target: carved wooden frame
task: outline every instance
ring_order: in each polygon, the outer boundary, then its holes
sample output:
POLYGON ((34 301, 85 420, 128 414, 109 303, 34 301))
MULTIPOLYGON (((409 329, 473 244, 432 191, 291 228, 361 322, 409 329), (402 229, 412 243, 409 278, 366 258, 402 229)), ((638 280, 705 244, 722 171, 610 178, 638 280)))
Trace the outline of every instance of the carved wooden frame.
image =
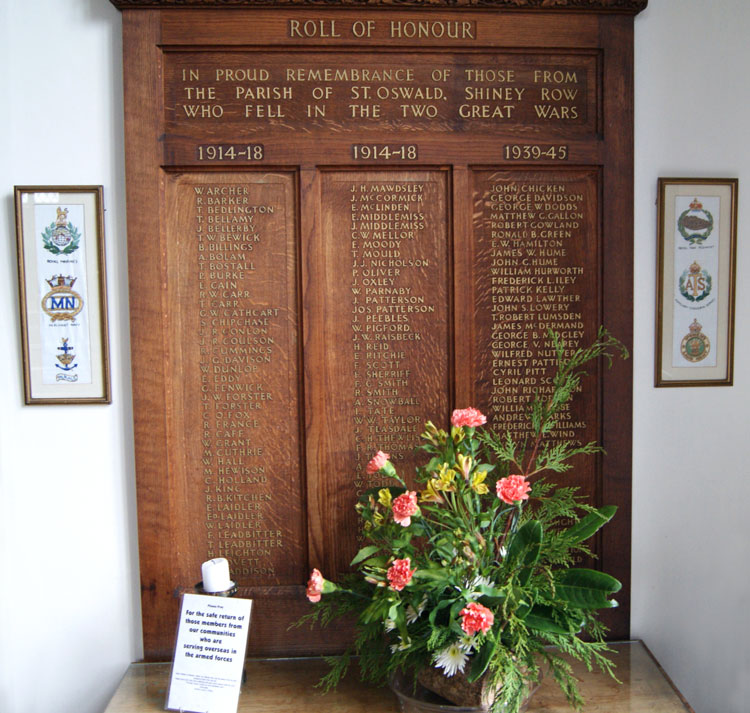
MULTIPOLYGON (((326 217, 320 198, 330 172, 379 169, 379 165, 354 162, 348 141, 332 151, 337 135, 323 136, 306 145, 302 126, 284 136, 267 132, 267 144, 275 143, 272 162, 240 167, 224 160, 202 165, 195 151, 200 132, 173 121, 175 102, 169 86, 175 56, 220 56, 221 51, 265 53, 270 46, 274 58, 292 50, 312 63, 317 53, 342 54, 333 41, 296 40, 284 34, 288 18, 299 18, 301 6, 326 18, 385 17, 385 11, 412 19, 426 17, 418 4, 295 3, 179 2, 148 3, 113 0, 123 11, 131 321, 134 374, 134 407, 145 653, 151 660, 170 656, 176 609, 173 593, 190 584, 197 550, 185 557, 200 528, 186 517, 189 435, 179 431, 185 415, 178 397, 183 384, 170 355, 181 354, 182 344, 174 338, 174 305, 169 240, 185 226, 176 207, 167 203, 179 174, 204 173, 207 178, 269 171, 293 176, 301 219, 294 229, 298 239, 308 245, 296 282, 308 292, 300 307, 307 363, 297 354, 304 397, 300 430, 307 502, 305 546, 310 567, 331 559, 328 547, 337 535, 327 525, 332 502, 341 497, 341 482, 325 482, 320 474, 332 471, 331 441, 342 424, 328 398, 346 364, 325 360, 328 343, 316 333, 315 316, 325 312, 325 286, 336 258, 320 232, 326 217), (142 372, 141 364, 157 364, 157 368, 142 372)), ((499 140, 485 137, 491 152, 467 132, 459 138, 434 135, 423 141, 415 171, 444 172, 454 196, 445 214, 449 240, 460 239, 450 258, 456 294, 450 325, 469 325, 450 345, 448 361, 463 366, 449 375, 450 406, 464 406, 472 402, 476 390, 469 371, 479 349, 474 343, 472 300, 474 280, 471 195, 476 177, 498 170, 525 176, 542 167, 555 171, 556 160, 506 162, 498 151, 505 142, 566 145, 564 175, 588 174, 597 198, 585 220, 592 239, 602 240, 597 272, 599 319, 627 345, 632 344, 632 307, 622 296, 632 288, 632 16, 646 6, 645 0, 581 2, 508 1, 490 5, 428 4, 438 12, 489 24, 481 51, 494 52, 566 52, 597 67, 591 71, 590 122, 569 132, 553 126, 548 134, 523 128, 501 130, 499 140)), ((630 501, 632 375, 628 362, 618 362, 611 371, 602 370, 594 398, 602 407, 595 436, 607 450, 607 459, 596 464, 596 502, 619 505, 617 523, 600 532, 601 567, 624 582, 619 609, 607 613, 613 637, 629 637, 630 501)), ((319 653, 339 647, 302 628, 287 634, 286 624, 307 610, 302 576, 298 583, 240 586, 240 594, 257 599, 253 652, 266 655, 319 653)), ((423 55, 455 53, 453 47, 433 40, 420 49, 423 55)), ((403 40, 388 49, 391 57, 415 50, 403 40)), ((361 45, 369 56, 382 49, 375 37, 361 45)), ((212 129, 203 141, 221 144, 222 132, 212 129)), ((475 48, 456 43, 455 52, 479 55, 475 48)), ((392 139, 382 130, 379 141, 392 139)))
POLYGON ((481 8, 526 11, 530 10, 553 11, 608 12, 637 14, 646 8, 648 0, 110 0, 118 9, 145 8, 172 9, 222 7, 319 7, 323 8, 344 7, 375 7, 404 8, 421 7, 433 9, 468 9, 481 8))

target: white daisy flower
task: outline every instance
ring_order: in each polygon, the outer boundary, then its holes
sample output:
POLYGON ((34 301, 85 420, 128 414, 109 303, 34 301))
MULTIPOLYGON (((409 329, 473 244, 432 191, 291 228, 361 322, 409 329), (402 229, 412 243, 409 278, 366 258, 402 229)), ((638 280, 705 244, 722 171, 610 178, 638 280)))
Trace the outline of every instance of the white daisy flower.
POLYGON ((484 576, 477 576, 466 582, 466 588, 469 592, 466 598, 477 599, 484 594, 478 590, 480 586, 493 587, 494 583, 488 578, 484 576))
POLYGON ((393 654, 399 651, 407 650, 411 646, 411 642, 408 638, 405 642, 399 635, 399 644, 392 644, 390 648, 393 654))
POLYGON ((483 576, 476 576, 469 585, 470 588, 476 588, 480 586, 491 586, 492 582, 487 577, 483 576))
POLYGON ((406 619, 408 624, 411 624, 417 621, 417 620, 421 615, 423 613, 427 603, 427 595, 422 600, 415 611, 414 607, 412 605, 408 605, 406 611, 406 619))
POLYGON ((435 667, 444 669, 444 675, 451 677, 457 672, 463 672, 466 663, 468 659, 467 653, 462 650, 458 643, 454 643, 437 653, 435 657, 435 667))
POLYGON ((472 652, 476 645, 476 635, 470 635, 466 634, 461 637, 458 644, 462 651, 466 652, 467 654, 472 652))

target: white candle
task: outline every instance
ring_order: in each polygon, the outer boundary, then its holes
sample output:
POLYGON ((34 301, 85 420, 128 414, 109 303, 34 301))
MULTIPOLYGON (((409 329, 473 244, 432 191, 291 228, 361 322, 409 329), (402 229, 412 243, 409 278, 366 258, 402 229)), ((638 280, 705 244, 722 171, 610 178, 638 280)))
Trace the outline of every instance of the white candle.
POLYGON ((212 593, 226 591, 235 585, 230 579, 229 566, 227 559, 223 558, 216 558, 202 563, 202 578, 203 588, 205 592, 212 593))

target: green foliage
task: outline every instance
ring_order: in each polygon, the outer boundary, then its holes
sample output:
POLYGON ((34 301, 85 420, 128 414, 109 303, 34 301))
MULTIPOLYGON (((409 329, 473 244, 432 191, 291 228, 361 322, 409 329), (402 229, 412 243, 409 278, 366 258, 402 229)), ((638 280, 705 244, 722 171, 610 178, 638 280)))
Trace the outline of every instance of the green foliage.
POLYGON ((613 594, 620 590, 621 584, 618 580, 605 573, 588 569, 563 569, 556 573, 555 580, 555 594, 557 598, 580 609, 597 609, 617 606, 616 601, 608 599, 609 595, 613 594))
POLYGON ((396 669, 416 671, 427 666, 464 671, 472 681, 484 676, 503 685, 492 709, 516 712, 529 682, 538 679, 543 668, 548 668, 574 707, 582 704, 569 663, 548 647, 612 673, 602 625, 596 620, 596 611, 617 605, 610 597, 620 589, 620 582, 603 572, 573 566, 590 552, 586 542, 615 515, 615 507, 592 508, 572 487, 558 487, 546 479, 546 473, 564 474, 572 467, 571 459, 603 452, 594 442, 584 445, 551 439, 558 414, 579 389, 585 366, 594 359, 626 354, 621 344, 603 329, 592 346, 571 352, 556 334, 549 335, 558 360, 551 394, 537 394, 529 406, 530 438, 517 443, 510 434, 478 430, 484 418, 474 410, 455 412, 450 433, 427 422, 420 448, 428 457, 416 473, 418 491, 409 491, 391 462, 378 462, 381 474, 394 478, 395 486, 367 491, 356 505, 367 541, 351 561, 357 571, 337 584, 325 580, 316 585, 323 597, 300 623, 326 625, 342 614, 356 617, 357 635, 350 653, 331 659, 331 672, 320 682, 326 689, 336 684, 347 670, 351 654, 357 654, 363 679, 383 683, 396 669))

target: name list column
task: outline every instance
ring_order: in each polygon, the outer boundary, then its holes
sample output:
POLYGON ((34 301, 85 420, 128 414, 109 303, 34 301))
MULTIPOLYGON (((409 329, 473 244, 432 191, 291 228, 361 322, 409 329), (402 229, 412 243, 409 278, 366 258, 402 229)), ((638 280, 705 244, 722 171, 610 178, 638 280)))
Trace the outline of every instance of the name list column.
MULTIPOLYGON (((340 425, 343 450, 336 458, 341 474, 337 492, 343 512, 354 514, 355 500, 368 489, 397 483, 366 472, 367 461, 379 450, 388 453, 400 474, 409 482, 420 459, 413 454, 426 420, 444 423, 449 403, 449 318, 450 314, 446 178, 441 172, 370 172, 327 173, 323 187, 325 221, 332 246, 330 256, 331 272, 341 276, 341 282, 334 288, 329 304, 341 362, 334 376, 342 412, 340 425)), ((348 542, 338 543, 340 567, 345 567, 356 549, 356 525, 354 520, 344 528, 352 533, 348 542)))
MULTIPOLYGON (((498 173, 478 175, 477 205, 475 229, 481 276, 478 283, 477 313, 479 342, 485 346, 479 357, 479 387, 482 405, 494 427, 522 438, 528 434, 527 408, 535 393, 550 394, 556 362, 555 353, 547 334, 549 328, 558 333, 564 342, 566 356, 595 336, 598 325, 598 253, 596 235, 595 180, 592 174, 560 174, 551 178, 540 172, 523 175, 498 173)), ((561 411, 555 431, 555 438, 583 443, 596 439, 595 397, 577 397, 561 411)))
POLYGON ((292 562, 287 547, 302 548, 294 515, 299 516, 300 503, 288 502, 284 493, 294 487, 299 470, 296 380, 296 318, 294 262, 287 259, 293 251, 293 232, 287 228, 288 187, 281 183, 224 183, 218 175, 216 182, 189 186, 192 199, 195 242, 194 261, 185 301, 197 306, 198 387, 200 452, 207 557, 227 557, 239 583, 250 585, 283 583, 290 579, 292 562))

